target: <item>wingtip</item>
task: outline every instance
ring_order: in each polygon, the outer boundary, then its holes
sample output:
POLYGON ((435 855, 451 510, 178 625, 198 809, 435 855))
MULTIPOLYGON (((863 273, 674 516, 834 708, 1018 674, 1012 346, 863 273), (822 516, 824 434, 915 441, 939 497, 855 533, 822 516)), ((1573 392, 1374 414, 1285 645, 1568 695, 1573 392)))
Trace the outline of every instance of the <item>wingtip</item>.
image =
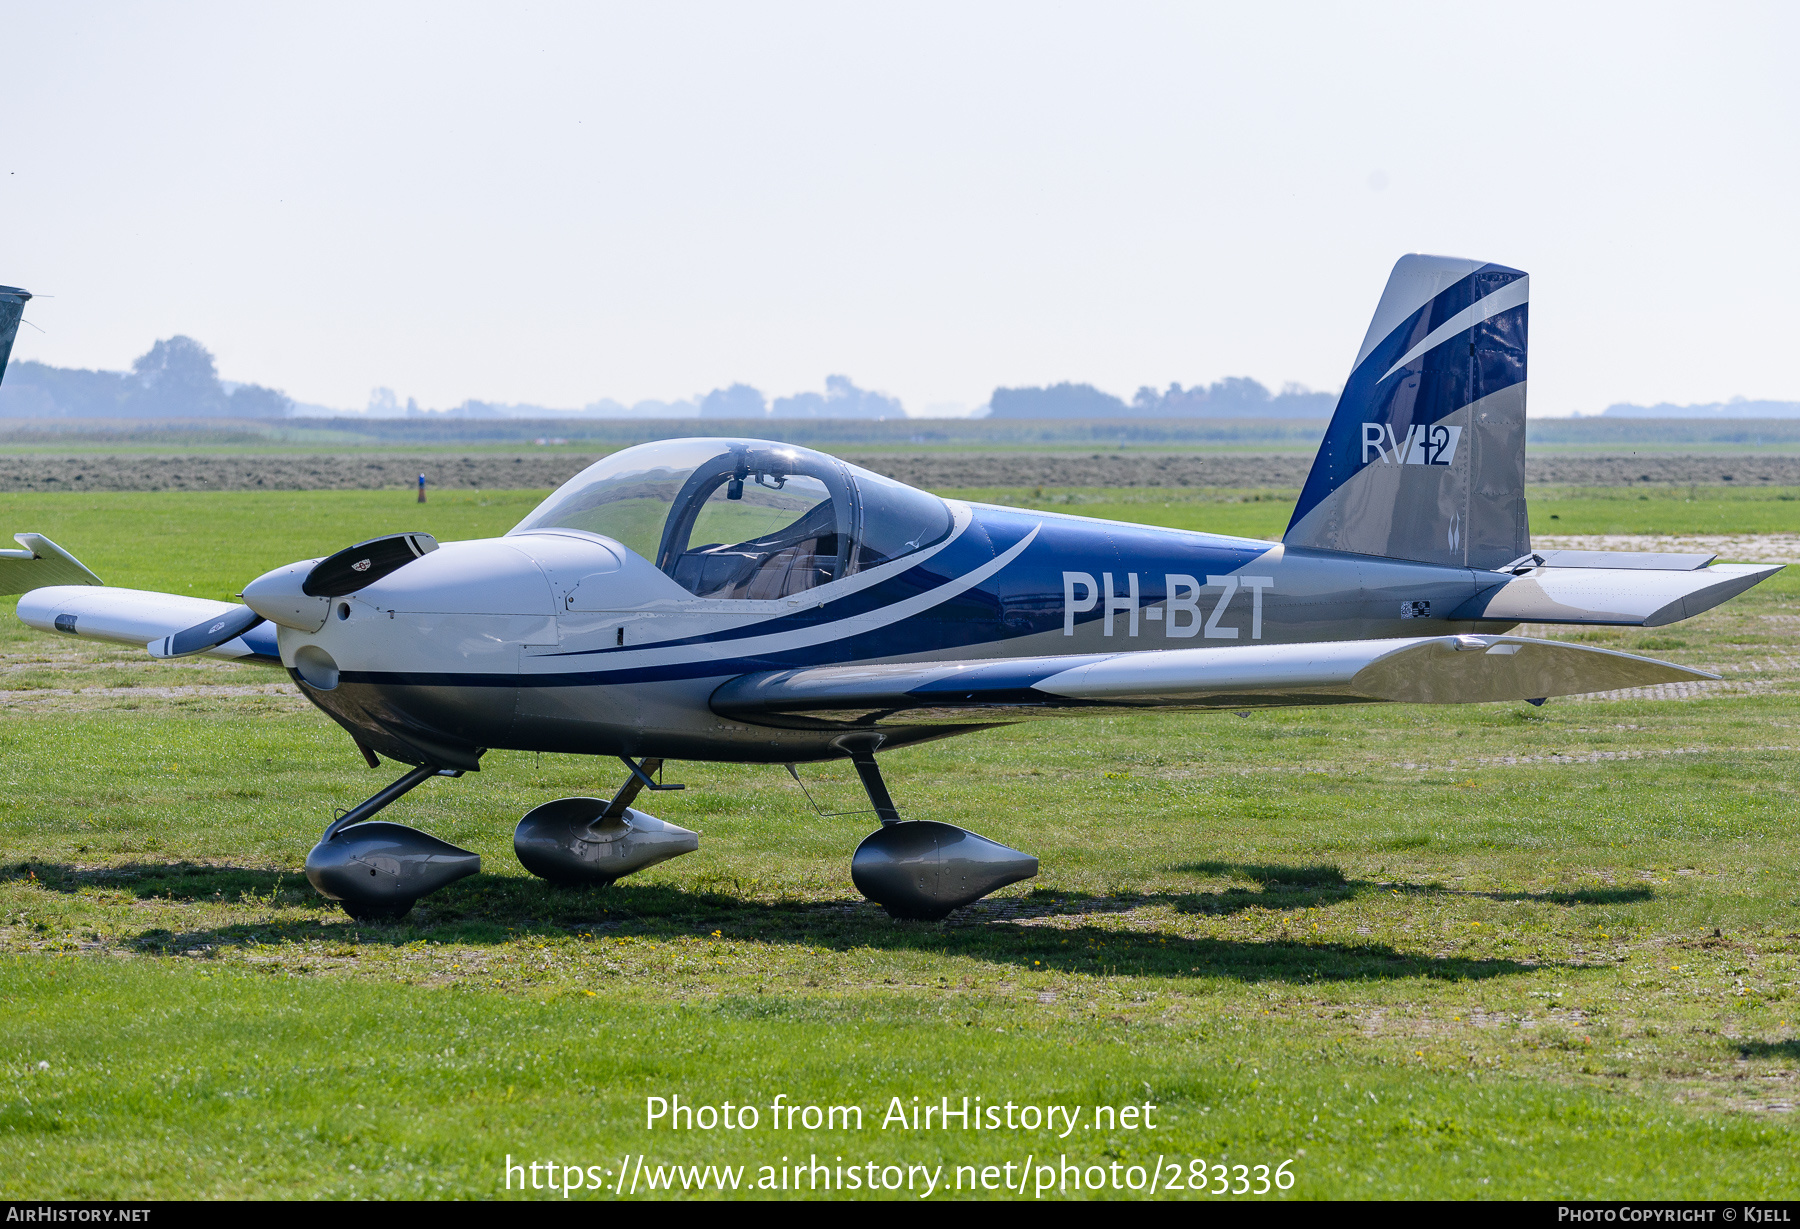
POLYGON ((105 583, 102 579, 72 554, 44 535, 30 531, 13 534, 14 541, 31 553, 34 560, 60 562, 58 583, 98 586, 104 587, 105 583))

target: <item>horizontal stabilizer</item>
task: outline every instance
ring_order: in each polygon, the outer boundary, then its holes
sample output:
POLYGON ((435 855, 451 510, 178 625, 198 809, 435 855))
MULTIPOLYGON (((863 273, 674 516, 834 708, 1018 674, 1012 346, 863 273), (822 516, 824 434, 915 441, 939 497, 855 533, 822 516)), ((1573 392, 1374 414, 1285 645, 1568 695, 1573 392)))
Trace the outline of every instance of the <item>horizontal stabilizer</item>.
POLYGON ((22 548, 0 550, 0 595, 24 593, 45 586, 101 586, 104 582, 65 550, 47 538, 34 532, 13 535, 22 548))
POLYGON ((1448 617, 1453 619, 1562 624, 1593 624, 1656 627, 1692 617, 1745 591, 1785 566, 1725 564, 1683 571, 1548 567, 1537 568, 1477 594, 1448 617))
MULTIPOLYGON (((1716 553, 1619 552, 1575 550, 1542 550, 1521 561, 1538 567, 1678 571, 1690 571, 1705 568, 1717 559, 1716 553)), ((1502 570, 1517 571, 1520 565, 1513 564, 1502 570)))
MULTIPOLYGON (((22 621, 36 629, 143 648, 190 630, 209 620, 237 617, 245 608, 232 603, 157 592, 105 586, 60 585, 34 589, 20 598, 17 613, 22 621)), ((203 651, 205 656, 270 664, 280 664, 274 628, 263 623, 228 641, 203 651)))
POLYGON ((1244 708, 1362 702, 1469 703, 1543 698, 1717 678, 1707 673, 1639 656, 1559 642, 1508 636, 1455 636, 1161 651, 1092 656, 806 668, 741 676, 718 688, 710 704, 722 716, 769 725, 848 723, 867 726, 1002 721, 1112 707, 1193 709, 1244 708))

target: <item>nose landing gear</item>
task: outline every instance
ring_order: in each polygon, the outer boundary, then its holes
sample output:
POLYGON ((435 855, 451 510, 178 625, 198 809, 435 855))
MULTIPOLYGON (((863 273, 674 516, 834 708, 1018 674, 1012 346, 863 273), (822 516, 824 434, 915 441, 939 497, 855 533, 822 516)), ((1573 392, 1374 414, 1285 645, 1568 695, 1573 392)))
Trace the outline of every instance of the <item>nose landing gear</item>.
POLYGON ((480 870, 480 855, 403 825, 382 821, 368 822, 371 816, 433 776, 461 776, 461 771, 418 767, 361 804, 332 821, 308 856, 304 867, 308 879, 321 894, 340 903, 348 915, 359 920, 389 920, 404 916, 419 898, 480 870))

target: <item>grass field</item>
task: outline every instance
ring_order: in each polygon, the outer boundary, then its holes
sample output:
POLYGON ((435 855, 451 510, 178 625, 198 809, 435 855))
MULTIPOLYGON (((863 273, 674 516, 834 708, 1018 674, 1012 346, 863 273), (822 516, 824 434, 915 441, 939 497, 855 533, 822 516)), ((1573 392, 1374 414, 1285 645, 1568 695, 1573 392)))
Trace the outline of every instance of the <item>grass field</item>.
MULTIPOLYGON (((945 1166, 938 1190, 983 1166, 1055 1165, 1224 1165, 1227 1188, 1288 1160, 1292 1197, 1792 1197, 1800 1186, 1793 1107, 1800 1094, 1800 854, 1793 839, 1800 578, 1784 574, 1720 610, 1656 632, 1582 632, 1582 639, 1709 667, 1728 681, 1707 698, 1109 718, 1012 727, 884 757, 903 811, 962 824, 1041 856, 1043 874, 941 924, 893 923, 852 891, 846 865, 868 817, 819 817, 780 771, 672 763, 688 791, 657 796, 652 811, 704 833, 702 850, 604 890, 554 890, 524 874, 509 850, 516 817, 546 798, 611 790, 617 768, 575 757, 493 752, 478 775, 426 785, 388 813, 482 853, 485 873, 432 896, 401 925, 356 925, 311 893, 297 868, 331 814, 386 782, 275 673, 212 662, 173 664, 0 626, 0 1197, 505 1195, 504 1158, 617 1170, 621 1158, 748 1167, 796 1162, 945 1166), (887 1107, 962 1098, 1085 1108, 1076 1129, 970 1132, 881 1125, 887 1107), (762 1106, 757 1130, 646 1130, 645 1098, 762 1106), (863 1128, 769 1129, 776 1095, 791 1103, 862 1106, 863 1128), (1156 1130, 1092 1126, 1092 1107, 1154 1103, 1156 1130)), ((536 502, 536 493, 444 493, 422 508, 385 491, 0 497, 6 526, 49 533, 112 583, 226 597, 264 568, 388 530, 422 528, 449 538, 503 531, 536 502)), ((1534 529, 1560 533, 1793 533, 1793 491, 1640 499, 1595 491, 1533 494, 1534 529)), ((1139 521, 1274 537, 1292 492, 1011 492, 979 495, 1139 521)), ((844 769, 802 770, 827 813, 863 805, 844 769)))

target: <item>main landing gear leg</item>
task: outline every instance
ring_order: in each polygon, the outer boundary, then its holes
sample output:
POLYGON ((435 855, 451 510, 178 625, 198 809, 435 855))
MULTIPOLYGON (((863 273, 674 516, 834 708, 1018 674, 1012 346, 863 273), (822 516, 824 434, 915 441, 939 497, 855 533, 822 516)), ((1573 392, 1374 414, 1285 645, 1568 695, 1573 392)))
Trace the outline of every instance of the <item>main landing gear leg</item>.
POLYGON ((610 801, 591 798, 565 798, 544 804, 525 814, 514 832, 514 849, 528 872, 561 885, 609 884, 624 875, 698 849, 698 834, 637 810, 630 805, 642 790, 667 791, 684 789, 681 785, 659 785, 653 779, 664 763, 660 758, 648 758, 639 763, 620 757, 631 773, 610 801))
POLYGON ((370 817, 417 786, 436 776, 459 777, 462 772, 426 766, 414 769, 362 803, 332 820, 304 863, 307 878, 321 894, 340 903, 347 914, 360 920, 394 919, 405 915, 419 898, 480 870, 480 856, 418 830, 390 822, 370 822, 370 817))
POLYGON ((861 748, 851 752, 852 761, 879 821, 885 826, 901 823, 901 817, 886 786, 871 749, 861 748))
POLYGON ((1038 859, 951 824, 934 821, 902 821, 873 756, 876 744, 859 743, 841 747, 849 754, 882 827, 859 844, 852 861, 852 879, 858 890, 899 919, 937 920, 1010 883, 1034 877, 1038 871, 1038 859))

